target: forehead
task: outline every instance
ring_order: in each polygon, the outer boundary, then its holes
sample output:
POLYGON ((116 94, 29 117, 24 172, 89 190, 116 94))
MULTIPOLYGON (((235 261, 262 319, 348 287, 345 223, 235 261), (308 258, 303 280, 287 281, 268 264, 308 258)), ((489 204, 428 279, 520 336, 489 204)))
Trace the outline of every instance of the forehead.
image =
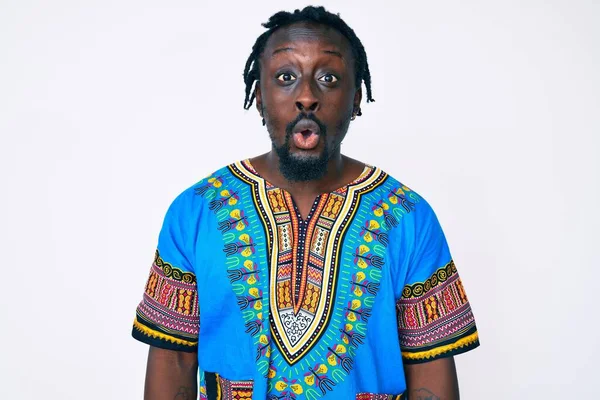
POLYGON ((268 39, 261 57, 263 61, 272 58, 273 54, 287 48, 297 48, 301 46, 312 48, 318 51, 331 51, 339 53, 346 60, 353 59, 353 54, 349 41, 336 29, 326 25, 310 22, 301 22, 280 28, 274 32, 268 39))

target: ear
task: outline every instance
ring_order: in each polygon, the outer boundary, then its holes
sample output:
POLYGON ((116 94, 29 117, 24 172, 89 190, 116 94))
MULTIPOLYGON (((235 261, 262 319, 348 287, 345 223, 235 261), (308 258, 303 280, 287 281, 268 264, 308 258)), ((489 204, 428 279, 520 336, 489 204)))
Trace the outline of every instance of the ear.
POLYGON ((361 115, 360 108, 360 106, 362 98, 362 87, 360 87, 356 90, 353 103, 353 113, 357 115, 361 115))
POLYGON ((255 104, 260 116, 263 117, 262 106, 262 99, 259 81, 256 81, 255 87, 254 92, 255 90, 255 104))

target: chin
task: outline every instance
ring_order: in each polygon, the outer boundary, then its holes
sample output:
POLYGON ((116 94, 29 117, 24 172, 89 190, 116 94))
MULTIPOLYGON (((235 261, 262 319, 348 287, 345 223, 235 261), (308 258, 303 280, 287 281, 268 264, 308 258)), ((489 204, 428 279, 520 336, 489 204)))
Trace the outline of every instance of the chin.
POLYGON ((290 151, 289 156, 292 159, 300 161, 308 161, 322 159, 325 155, 325 149, 314 148, 316 149, 306 150, 295 149, 294 151, 290 151))
POLYGON ((278 149, 280 161, 279 167, 283 176, 290 181, 306 181, 317 180, 323 177, 327 171, 328 153, 326 148, 318 148, 311 150, 305 150, 293 149, 297 151, 293 151, 288 147, 283 147, 278 149))

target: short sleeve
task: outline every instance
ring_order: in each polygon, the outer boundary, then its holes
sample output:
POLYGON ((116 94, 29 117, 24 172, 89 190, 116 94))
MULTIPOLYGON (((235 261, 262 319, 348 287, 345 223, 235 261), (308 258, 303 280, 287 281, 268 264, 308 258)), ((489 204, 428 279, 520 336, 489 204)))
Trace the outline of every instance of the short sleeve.
POLYGON ((472 311, 456 267, 451 257, 446 239, 435 213, 425 201, 421 200, 414 213, 413 245, 408 258, 408 270, 401 296, 397 301, 397 316, 400 342, 404 364, 425 362, 462 353, 479 346, 479 338, 472 311))
POLYGON ((132 332, 132 336, 136 339, 153 346, 173 350, 191 352, 197 351, 199 324, 199 311, 196 278, 191 260, 193 260, 193 243, 185 200, 181 194, 172 204, 166 214, 160 234, 157 248, 148 279, 146 283, 142 300, 137 308, 132 332))

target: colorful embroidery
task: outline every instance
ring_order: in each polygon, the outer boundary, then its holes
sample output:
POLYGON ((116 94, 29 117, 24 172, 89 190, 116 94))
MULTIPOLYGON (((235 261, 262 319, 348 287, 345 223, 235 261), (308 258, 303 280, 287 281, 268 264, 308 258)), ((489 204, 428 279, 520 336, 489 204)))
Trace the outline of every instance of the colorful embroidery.
POLYGON ((404 208, 407 213, 413 211, 415 208, 415 203, 411 201, 407 198, 407 192, 411 191, 405 186, 401 187, 397 187, 390 190, 388 197, 390 203, 395 204, 400 204, 404 208))
MULTIPOLYGON (((252 338, 258 372, 267 378, 268 399, 317 399, 338 387, 354 368, 357 349, 367 341, 367 327, 374 314, 376 296, 381 289, 383 276, 389 276, 388 263, 394 257, 387 251, 392 230, 401 225, 401 219, 417 210, 421 199, 407 187, 387 179, 387 175, 380 170, 368 167, 356 181, 339 190, 317 197, 306 220, 300 216, 289 193, 271 185, 255 173, 248 161, 229 165, 229 173, 221 172, 200 182, 194 190, 206 200, 207 210, 216 216, 216 231, 223 239, 224 268, 245 324, 245 330, 252 338)), ((429 297, 406 313, 412 319, 406 324, 416 332, 421 320, 431 323, 446 318, 438 299, 429 297)), ((424 282, 405 288, 406 301, 410 302, 426 293, 436 294, 434 286, 451 280, 451 273, 444 271, 424 282)), ((401 395, 360 393, 357 399, 399 399, 401 395)), ((432 348, 427 345, 415 348, 409 357, 421 357, 432 348)), ((228 384, 219 379, 218 389, 225 391, 228 384)), ((406 340, 419 343, 419 337, 412 337, 406 340)), ((443 346, 463 344, 443 342, 443 346)), ((249 383, 247 396, 251 396, 252 389, 249 383)))
POLYGON ((217 189, 221 187, 223 183, 223 178, 220 176, 216 176, 214 177, 210 177, 206 179, 201 180, 198 185, 195 189, 195 194, 204 196, 209 190, 213 189, 217 189))
POLYGON ((376 241, 387 247, 389 240, 388 234, 384 232, 380 229, 380 224, 375 220, 368 220, 365 225, 360 232, 360 234, 364 239, 366 243, 370 243, 375 240, 376 241))
POLYGON ((411 285, 406 285, 403 290, 402 297, 408 299, 423 296, 433 289, 439 284, 444 283, 449 278, 456 274, 457 269, 452 259, 446 266, 439 269, 429 278, 423 282, 418 282, 411 285))
MULTIPOLYGON (((276 226, 268 230, 280 235, 272 240, 284 246, 271 248, 271 279, 276 282, 274 303, 277 307, 270 313, 274 340, 289 365, 293 365, 311 350, 323 333, 331 314, 333 295, 336 289, 336 281, 340 238, 351 220, 357 204, 358 192, 348 199, 346 190, 320 195, 315 202, 305 222, 296 210, 289 193, 267 185, 268 205, 275 208, 262 210, 264 214, 272 214, 274 218, 265 218, 268 224, 272 219, 276 226)), ((353 183, 357 186, 371 174, 370 170, 353 183)), ((259 200, 258 205, 266 203, 259 200)))
MULTIPOLYGON (((358 203, 376 187, 385 181, 386 174, 368 167, 360 178, 341 190, 319 196, 315 201, 307 219, 303 221, 296 209, 289 193, 270 185, 255 174, 250 165, 238 163, 230 166, 231 171, 239 178, 252 185, 255 203, 266 229, 271 277, 271 303, 274 307, 270 315, 270 326, 279 352, 271 355, 269 390, 279 392, 275 397, 294 399, 301 394, 305 397, 314 399, 333 389, 351 371, 356 348, 364 343, 367 323, 382 274, 384 249, 388 242, 388 227, 380 228, 385 222, 386 212, 369 220, 366 214, 359 215, 366 227, 362 234, 367 244, 373 241, 373 251, 364 244, 357 247, 354 270, 344 260, 344 268, 340 271, 341 255, 341 238, 354 221, 358 203), (290 368, 300 362, 305 375, 303 380, 289 380, 290 368), (324 361, 314 364, 303 357, 312 350, 311 359, 324 361), (324 353, 314 347, 317 342, 326 347, 324 353), (347 278, 339 287, 340 272, 347 278), (334 324, 330 325, 331 318, 335 318, 334 324)), ((254 332, 262 328, 257 325, 254 332)))
POLYGON ((165 278, 171 278, 176 281, 179 281, 194 285, 196 284, 196 279, 195 274, 189 272, 185 272, 180 269, 172 267, 172 265, 163 261, 159 254, 158 250, 156 250, 155 255, 154 263, 157 267, 161 269, 163 274, 165 278))
POLYGON ((203 381, 205 390, 205 395, 204 399, 209 400, 251 400, 253 392, 254 386, 253 380, 231 380, 224 378, 218 374, 210 372, 205 372, 203 381))
POLYGON ((397 395, 376 394, 372 393, 358 393, 355 399, 358 400, 405 400, 406 398, 403 394, 397 395))
MULTIPOLYGON (((291 240, 291 246, 282 247, 276 255, 275 248, 271 249, 272 257, 278 260, 271 277, 276 280, 276 306, 272 314, 274 338, 291 365, 314 344, 315 333, 325 325, 325 319, 330 308, 330 297, 325 296, 327 288, 333 284, 334 276, 325 269, 326 246, 324 241, 330 237, 333 221, 323 215, 330 207, 330 195, 321 195, 315 202, 306 221, 302 221, 289 194, 284 191, 283 196, 285 207, 279 207, 279 213, 274 213, 278 233, 284 234, 284 241, 291 240)), ((281 189, 270 189, 279 193, 281 189)))
POLYGON ((252 229, 260 226, 249 212, 253 207, 247 196, 242 200, 240 196, 244 183, 239 181, 229 182, 221 175, 200 181, 195 189, 197 194, 211 200, 207 207, 216 215, 218 222, 218 229, 222 236, 224 244, 223 251, 227 258, 227 276, 230 281, 245 323, 245 332, 252 336, 256 345, 256 360, 261 370, 267 373, 271 339, 268 327, 264 322, 264 314, 268 306, 268 293, 265 293, 265 282, 268 282, 266 263, 261 267, 259 263, 262 258, 256 255, 257 246, 264 246, 264 243, 255 243, 252 229))
MULTIPOLYGON (((304 380, 306 384, 310 386, 314 385, 319 388, 319 389, 323 395, 328 391, 331 391, 336 384, 333 380, 329 378, 327 374, 328 370, 327 366, 324 364, 318 364, 313 367, 309 367, 307 372, 303 375, 305 376, 304 380)), ((309 389, 311 391, 308 393, 316 393, 309 389)))
POLYGON ((199 385, 198 383, 199 389, 199 400, 209 400, 208 398, 206 382, 206 375, 203 371, 199 371, 199 385))
MULTIPOLYGON (((200 399, 238 399, 256 397, 269 400, 315 400, 319 398, 400 399, 405 386, 401 372, 400 352, 405 363, 426 361, 472 348, 479 342, 464 290, 452 262, 417 283, 409 279, 430 266, 413 257, 413 249, 441 260, 440 266, 451 258, 431 209, 418 195, 378 169, 367 167, 359 179, 338 190, 317 196, 308 217, 301 216, 289 192, 273 186, 260 177, 248 162, 239 162, 222 169, 179 196, 167 215, 159 240, 159 246, 165 256, 190 249, 184 256, 202 271, 203 332, 198 355, 200 369, 212 369, 228 378, 248 380, 232 382, 213 373, 202 373, 199 391, 200 399), (398 297, 396 314, 388 308, 394 295, 398 297), (388 329, 395 321, 398 325, 400 338, 388 329), (407 271, 408 260, 419 269, 407 271)), ((133 333, 167 348, 195 352, 198 342, 198 321, 190 322, 198 312, 195 275, 164 262, 157 254, 145 296, 133 333), (165 324, 152 313, 164 314, 165 324), (184 328, 192 326, 197 330, 186 332, 184 328)))
POLYGON ((217 397, 217 400, 252 400, 253 382, 251 381, 236 381, 230 380, 223 378, 217 374, 218 386, 218 393, 221 395, 217 397))
POLYGON ((405 359, 415 361, 432 359, 444 355, 454 354, 478 345, 478 336, 473 315, 461 281, 452 260, 447 265, 439 269, 429 278, 425 282, 408 285, 404 288, 402 299, 397 303, 398 320, 402 353, 405 359))
POLYGON ((162 260, 157 249, 150 274, 146 284, 144 296, 136 311, 137 316, 134 322, 133 336, 148 343, 162 347, 192 350, 196 347, 199 327, 198 302, 195 275, 181 270, 162 260))

